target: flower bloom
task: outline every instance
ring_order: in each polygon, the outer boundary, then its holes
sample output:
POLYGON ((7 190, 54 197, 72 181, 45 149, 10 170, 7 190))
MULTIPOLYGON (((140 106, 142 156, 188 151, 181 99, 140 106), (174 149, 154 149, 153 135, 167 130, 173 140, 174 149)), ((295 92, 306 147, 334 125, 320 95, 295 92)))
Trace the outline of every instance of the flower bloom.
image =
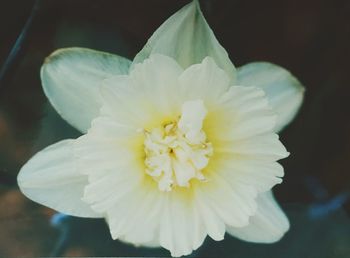
POLYGON ((106 219, 113 238, 138 245, 167 248, 175 256, 187 255, 200 246, 207 235, 216 240, 223 240, 225 232, 246 241, 268 243, 278 241, 289 228, 288 220, 273 198, 271 187, 282 182, 283 168, 276 162, 289 154, 279 140, 277 132, 292 120, 302 102, 303 88, 291 74, 282 68, 268 63, 254 63, 246 65, 236 70, 205 21, 197 2, 193 2, 168 19, 152 36, 145 47, 135 58, 133 62, 118 56, 86 49, 73 48, 55 51, 46 61, 42 68, 41 75, 44 91, 55 108, 65 119, 84 134, 77 139, 63 140, 39 152, 23 166, 18 177, 18 183, 23 193, 33 200, 70 215, 85 217, 101 217, 106 219))

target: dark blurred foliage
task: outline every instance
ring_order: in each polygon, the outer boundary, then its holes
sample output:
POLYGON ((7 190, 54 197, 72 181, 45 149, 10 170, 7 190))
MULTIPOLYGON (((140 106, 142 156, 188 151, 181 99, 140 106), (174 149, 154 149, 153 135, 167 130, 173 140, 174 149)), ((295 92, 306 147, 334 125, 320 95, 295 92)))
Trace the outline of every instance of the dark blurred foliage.
MULTIPOLYGON (((281 133, 281 138, 292 155, 287 159, 282 161, 286 174, 283 184, 275 187, 275 193, 291 220, 291 230, 282 241, 273 245, 260 245, 241 242, 228 236, 221 242, 209 241, 191 256, 199 257, 350 257, 350 223, 349 219, 350 161, 350 0, 275 0, 257 1, 235 0, 202 0, 201 5, 210 25, 235 64, 239 66, 248 62, 262 60, 272 62, 287 68, 306 85, 306 96, 302 109, 293 123, 281 133)), ((78 132, 63 121, 47 102, 40 85, 39 70, 44 58, 57 48, 73 46, 82 46, 115 53, 132 58, 161 23, 189 1, 139 0, 47 0, 37 1, 37 8, 33 8, 35 0, 0 0, 0 66, 3 72, 0 78, 0 257, 24 257, 57 255, 76 256, 142 256, 169 255, 166 251, 158 249, 140 249, 111 240, 107 227, 102 220, 83 219, 53 215, 54 211, 31 202, 19 192, 16 183, 16 176, 20 167, 36 152, 44 147, 61 139, 79 136, 78 132)))

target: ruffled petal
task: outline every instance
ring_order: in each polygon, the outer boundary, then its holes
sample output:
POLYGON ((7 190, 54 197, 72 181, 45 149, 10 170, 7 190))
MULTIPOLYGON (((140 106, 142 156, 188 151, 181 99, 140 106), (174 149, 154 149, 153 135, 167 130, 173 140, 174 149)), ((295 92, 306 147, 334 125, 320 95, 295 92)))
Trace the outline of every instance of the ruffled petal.
POLYGON ((131 71, 129 76, 114 76, 104 81, 101 90, 103 100, 105 104, 103 109, 118 122, 142 128, 152 129, 152 127, 159 126, 160 121, 162 121, 176 118, 181 112, 181 101, 179 98, 178 78, 183 70, 174 60, 166 56, 158 54, 154 54, 150 58, 139 64, 131 71))
POLYGON ((156 228, 156 232, 155 239, 157 239, 160 245, 170 251, 172 256, 177 257, 190 254, 191 253, 202 245, 207 235, 206 222, 213 231, 211 233, 219 231, 220 238, 222 239, 225 231, 225 226, 220 220, 211 221, 211 211, 205 216, 203 216, 200 203, 194 199, 192 194, 190 194, 186 191, 179 190, 175 192, 162 193, 158 196, 161 204, 156 207, 161 209, 157 216, 159 225, 156 228), (205 223, 203 222, 204 218, 208 219, 205 223))
POLYGON ((88 204, 82 201, 84 189, 88 182, 86 176, 78 173, 74 158, 73 149, 74 140, 64 140, 48 147, 39 152, 26 163, 19 172, 18 178, 18 184, 21 190, 26 196, 34 201, 66 214, 74 216, 87 217, 102 217, 101 215, 93 211, 88 204))
POLYGON ((223 220, 222 221, 222 216, 215 211, 215 207, 211 207, 210 203, 205 198, 201 193, 197 193, 196 196, 195 204, 194 204, 200 215, 199 215, 203 225, 204 225, 206 233, 213 239, 217 241, 220 241, 224 239, 225 229, 225 224, 223 220))
POLYGON ((238 69, 237 78, 237 83, 240 85, 260 87, 265 91, 271 106, 278 115, 275 130, 280 131, 291 122, 299 110, 303 100, 304 92, 304 88, 300 82, 288 71, 283 68, 273 64, 264 62, 254 62, 243 66, 238 69))
POLYGON ((218 66, 225 71, 231 82, 235 81, 236 72, 234 66, 230 60, 227 53, 217 40, 213 32, 207 23, 200 9, 198 1, 191 1, 193 2, 187 5, 177 12, 162 24, 154 33, 140 52, 136 56, 133 62, 133 65, 141 62, 146 59, 152 54, 157 53, 166 55, 173 58, 185 69, 191 65, 202 62, 203 59, 208 56, 214 59, 218 66))
POLYGON ((223 142, 234 141, 239 141, 260 135, 273 133, 273 131, 276 121, 276 115, 268 104, 264 91, 258 88, 254 87, 232 86, 226 93, 222 95, 215 105, 210 109, 208 109, 208 114, 204 122, 204 130, 207 134, 208 137, 216 147, 223 142))
POLYGON ((233 236, 245 241, 260 243, 272 243, 280 240, 283 236, 289 229, 289 223, 288 219, 279 206, 275 200, 271 191, 264 193, 260 194, 257 199, 258 205, 258 209, 255 215, 250 218, 249 225, 243 228, 227 227, 227 232, 233 236))
MULTIPOLYGON (((128 219, 128 222, 123 226, 127 228, 124 229, 124 235, 121 235, 120 232, 121 228, 116 226, 119 223, 112 218, 114 212, 119 213, 121 212, 117 210, 109 211, 110 217, 110 221, 113 222, 111 229, 112 235, 114 235, 123 241, 137 245, 149 247, 160 247, 158 230, 160 222, 160 215, 164 204, 164 200, 154 188, 150 187, 140 187, 136 192, 135 206, 136 212, 135 212, 127 218, 124 217, 122 220, 128 219)), ((127 205, 128 200, 124 200, 126 201, 125 205, 127 205)), ((132 206, 128 206, 127 209, 128 209, 132 206)))
MULTIPOLYGON (((123 126, 105 117, 100 117, 92 121, 93 125, 87 134, 78 139, 74 147, 75 154, 78 159, 79 170, 88 176, 89 182, 85 188, 83 200, 91 205, 92 209, 106 217, 113 238, 139 246, 161 246, 169 250, 173 256, 180 256, 189 254, 203 243, 207 233, 202 217, 208 217, 202 215, 195 205, 192 205, 191 196, 187 191, 173 191, 168 193, 159 191, 157 184, 152 178, 145 173, 144 163, 143 140, 142 133, 136 131, 128 133, 123 126)), ((222 221, 217 220, 220 226, 220 235, 223 236, 225 231, 225 225, 222 221)))
POLYGON ((223 156, 223 161, 217 161, 219 164, 218 168, 220 176, 223 177, 226 181, 234 186, 244 187, 247 186, 253 187, 259 192, 265 192, 269 190, 277 184, 282 183, 282 177, 284 176, 284 172, 283 168, 279 163, 275 162, 266 162, 266 160, 261 160, 253 158, 239 158, 235 159, 230 162, 224 162, 229 159, 227 156, 223 156))
POLYGON ((278 135, 273 133, 268 134, 264 134, 241 140, 235 140, 223 142, 216 148, 216 152, 223 153, 231 156, 238 160, 242 159, 247 160, 262 160, 268 162, 272 162, 288 157, 289 153, 284 146, 280 141, 278 135))
POLYGON ((213 103, 217 102, 220 97, 229 89, 230 84, 230 80, 226 73, 215 63, 214 59, 210 57, 206 57, 201 63, 193 65, 188 68, 183 72, 179 78, 180 87, 181 93, 181 97, 182 101, 202 99, 208 107, 206 107, 210 109, 213 103))
POLYGON ((101 100, 99 94, 99 86, 104 79, 119 74, 127 74, 131 62, 123 57, 93 50, 81 48, 58 49, 46 59, 44 64, 41 69, 41 78, 44 91, 50 102, 61 116, 69 123, 82 132, 86 132, 93 118, 98 116, 101 105, 101 100))
MULTIPOLYGON (((217 166, 221 163, 213 162, 216 164, 210 164, 203 172, 204 175, 207 181, 196 184, 195 190, 196 194, 196 201, 200 203, 200 207, 206 208, 202 212, 204 221, 209 218, 208 213, 212 213, 216 219, 226 224, 237 227, 243 227, 249 224, 249 217, 253 215, 257 208, 256 201, 255 201, 258 192, 254 184, 243 184, 237 180, 240 177, 233 170, 229 171, 232 173, 224 173, 224 166, 217 166)), ((209 236, 216 240, 221 240, 217 234, 211 235, 209 228, 207 228, 209 236)))

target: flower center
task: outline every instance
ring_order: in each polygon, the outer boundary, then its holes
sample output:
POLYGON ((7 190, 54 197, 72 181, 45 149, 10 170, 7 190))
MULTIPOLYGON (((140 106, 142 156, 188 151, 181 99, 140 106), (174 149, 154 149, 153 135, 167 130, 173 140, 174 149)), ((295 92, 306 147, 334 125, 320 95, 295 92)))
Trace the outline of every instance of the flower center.
POLYGON ((145 131, 144 151, 146 155, 145 162, 147 174, 153 177, 154 180, 158 182, 158 186, 161 191, 171 191, 174 186, 186 187, 190 186, 189 181, 194 178, 203 181, 205 178, 201 171, 206 167, 213 152, 212 144, 208 141, 205 133, 202 129, 203 121, 207 112, 201 99, 193 101, 188 101, 183 104, 181 117, 175 121, 164 123, 160 126, 152 129, 151 131, 145 131))

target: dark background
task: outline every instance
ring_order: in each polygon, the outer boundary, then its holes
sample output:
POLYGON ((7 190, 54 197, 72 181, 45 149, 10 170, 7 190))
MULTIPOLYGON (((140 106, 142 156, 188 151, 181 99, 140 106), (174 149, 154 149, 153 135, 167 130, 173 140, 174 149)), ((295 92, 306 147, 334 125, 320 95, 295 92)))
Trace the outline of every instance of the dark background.
MULTIPOLYGON (((273 245, 262 245, 245 243, 228 236, 221 243, 209 240, 190 257, 344 257, 350 257, 350 206, 349 202, 350 178, 350 1, 343 0, 285 0, 248 1, 244 0, 202 0, 201 5, 208 22, 237 67, 252 61, 269 61, 280 65, 291 71, 306 87, 305 101, 295 121, 281 133, 282 140, 292 155, 282 162, 286 172, 283 184, 275 187, 275 194, 291 220, 291 230, 282 241, 273 245)), ((16 184, 16 176, 20 167, 36 152, 44 147, 61 139, 79 136, 78 132, 62 121, 48 103, 41 88, 39 70, 44 58, 57 48, 73 46, 87 47, 119 54, 132 59, 157 27, 172 14, 189 1, 141 0, 93 0, 53 0, 39 1, 33 12, 34 0, 0 0, 0 237, 0 257, 67 256, 167 256, 168 252, 158 249, 139 249, 111 240, 103 220, 92 220, 58 216, 54 211, 31 202, 20 193, 16 184), (16 46, 18 51, 9 52, 16 46), (23 34, 23 28, 27 22, 27 27, 23 34), (16 42, 20 34, 22 39, 16 42)))

